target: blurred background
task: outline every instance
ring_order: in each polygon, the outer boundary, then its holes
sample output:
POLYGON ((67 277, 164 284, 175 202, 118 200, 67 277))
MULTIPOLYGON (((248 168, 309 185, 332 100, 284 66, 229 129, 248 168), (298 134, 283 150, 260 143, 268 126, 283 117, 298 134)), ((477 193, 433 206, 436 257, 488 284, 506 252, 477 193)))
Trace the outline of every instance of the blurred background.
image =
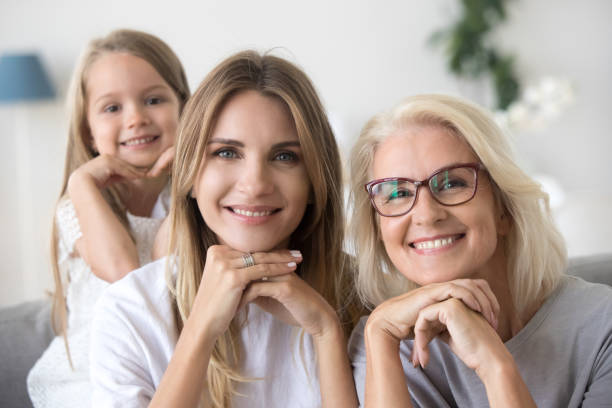
MULTIPOLYGON (((121 27, 150 31, 167 42, 182 59, 193 91, 211 68, 228 55, 243 48, 270 49, 300 65, 315 83, 328 111, 344 154, 348 152, 366 119, 414 93, 441 92, 462 96, 495 110, 498 106, 491 78, 486 73, 473 78, 459 77, 449 69, 444 43, 433 46, 431 40, 433 34, 450 28, 465 15, 461 0, 395 1, 376 2, 363 0, 311 1, 264 0, 250 1, 215 0, 159 2, 108 0, 103 2, 68 0, 2 0, 0 19, 0 54, 37 54, 54 92, 53 96, 38 100, 0 100, 0 182, 2 198, 0 205, 0 307, 42 297, 52 288, 49 246, 51 221, 62 177, 67 136, 66 92, 75 61, 89 40, 121 27)), ((522 88, 515 101, 496 116, 511 129, 518 161, 551 192, 556 220, 566 239, 571 257, 612 251, 607 235, 611 228, 612 191, 607 182, 612 176, 612 114, 609 96, 612 92, 612 2, 608 0, 507 0, 505 19, 495 19, 490 32, 483 40, 485 45, 513 58, 512 68, 522 88)))

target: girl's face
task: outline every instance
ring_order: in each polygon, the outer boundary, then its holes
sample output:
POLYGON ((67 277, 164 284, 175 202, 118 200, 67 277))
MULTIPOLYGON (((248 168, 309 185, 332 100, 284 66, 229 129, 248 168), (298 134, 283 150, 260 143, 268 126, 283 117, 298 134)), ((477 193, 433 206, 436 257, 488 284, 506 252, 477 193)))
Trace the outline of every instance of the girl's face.
POLYGON ((266 251, 276 248, 285 248, 293 231, 297 228, 306 210, 310 191, 310 185, 296 129, 289 110, 281 100, 250 90, 232 96, 222 109, 206 147, 205 156, 192 190, 192 196, 196 198, 202 217, 221 243, 244 252, 266 251))
POLYGON ((175 93, 155 69, 144 59, 126 53, 107 53, 98 58, 90 67, 87 73, 86 90, 87 120, 91 134, 93 147, 100 153, 115 156, 137 167, 148 168, 153 165, 162 152, 174 144, 179 117, 179 102, 175 93))
MULTIPOLYGON (((386 250, 391 260, 400 272, 410 280, 420 285, 447 281, 460 278, 485 278, 504 272, 498 269, 505 267, 503 248, 498 243, 498 238, 507 233, 509 226, 508 217, 504 215, 494 199, 491 183, 482 169, 479 174, 476 194, 470 201, 456 206, 445 206, 435 201, 426 185, 421 186, 414 206, 406 215, 395 217, 379 217, 380 230, 386 250)), ((438 169, 449 165, 480 162, 465 141, 441 128, 412 126, 394 133, 379 145, 374 156, 373 169, 374 179, 389 177, 404 177, 416 180, 424 180, 438 169)))

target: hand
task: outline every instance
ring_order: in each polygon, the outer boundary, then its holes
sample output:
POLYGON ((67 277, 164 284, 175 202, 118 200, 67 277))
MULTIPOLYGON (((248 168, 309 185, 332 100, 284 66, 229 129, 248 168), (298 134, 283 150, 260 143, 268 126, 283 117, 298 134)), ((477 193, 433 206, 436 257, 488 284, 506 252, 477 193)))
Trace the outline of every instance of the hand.
POLYGON ((295 273, 290 273, 264 281, 253 282, 245 292, 240 306, 253 302, 286 324, 302 327, 308 333, 315 338, 324 336, 339 327, 339 321, 334 310, 321 295, 295 273))
POLYGON ((75 170, 71 175, 69 181, 69 185, 81 180, 87 179, 92 181, 98 189, 103 189, 114 183, 146 177, 146 171, 138 168, 114 156, 103 154, 88 161, 75 170))
POLYGON ((149 171, 146 173, 147 177, 154 178, 164 173, 170 173, 172 166, 174 158, 175 152, 175 146, 171 146, 161 153, 161 154, 149 171))
MULTIPOLYGON (((499 303, 485 280, 479 279, 459 279, 448 282, 427 285, 404 294, 390 299, 379 305, 368 318, 368 330, 382 331, 393 339, 398 342, 403 339, 410 337, 412 333, 412 329, 415 325, 420 311, 425 308, 452 298, 459 300, 469 308, 481 314, 489 323, 492 327, 497 328, 497 316, 499 312, 499 303)), ((413 354, 413 363, 416 363, 415 356, 413 354)))
POLYGON ((469 367, 474 370, 483 379, 482 374, 486 365, 494 361, 497 356, 506 357, 507 353, 502 341, 495 331, 480 314, 468 309, 464 303, 457 299, 452 298, 445 301, 431 305, 421 310, 414 327, 415 337, 413 352, 413 361, 419 362, 423 368, 429 361, 428 345, 434 337, 439 337, 448 344, 452 351, 469 367))
POLYGON ((206 263, 201 281, 191 313, 201 322, 206 334, 216 338, 226 331, 235 315, 246 288, 251 282, 289 274, 295 270, 297 262, 301 262, 301 258, 295 258, 288 250, 252 254, 256 264, 248 268, 244 268, 243 252, 237 251, 223 245, 210 246, 207 252, 206 263))

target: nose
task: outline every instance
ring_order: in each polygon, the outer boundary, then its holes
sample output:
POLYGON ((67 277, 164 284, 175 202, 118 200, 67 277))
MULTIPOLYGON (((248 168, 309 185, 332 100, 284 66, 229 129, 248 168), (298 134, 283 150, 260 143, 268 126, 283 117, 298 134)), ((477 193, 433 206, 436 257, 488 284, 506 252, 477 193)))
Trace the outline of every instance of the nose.
POLYGON ((420 190, 412 209, 410 210, 409 214, 411 214, 412 222, 418 225, 432 225, 446 218, 447 214, 445 207, 434 199, 431 192, 426 185, 422 185, 419 189, 420 190))
POLYGON ((236 186, 237 189, 248 197, 253 198, 267 195, 274 191, 273 174, 272 175, 273 170, 268 167, 266 159, 253 157, 244 159, 244 166, 241 166, 240 173, 236 186))
POLYGON ((146 125, 150 123, 150 119, 146 111, 145 107, 138 104, 134 104, 131 106, 127 107, 126 111, 127 110, 125 119, 127 128, 130 129, 132 128, 146 125))

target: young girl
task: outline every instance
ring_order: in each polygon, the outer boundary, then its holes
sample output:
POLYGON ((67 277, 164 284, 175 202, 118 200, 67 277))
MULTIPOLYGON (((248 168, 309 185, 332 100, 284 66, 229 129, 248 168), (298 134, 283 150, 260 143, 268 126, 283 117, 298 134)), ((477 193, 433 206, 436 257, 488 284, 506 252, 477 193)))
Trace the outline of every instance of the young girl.
POLYGON ((612 383, 612 292, 609 286, 589 283, 564 274, 566 262, 565 246, 549 214, 547 194, 514 163, 505 137, 487 113, 466 101, 443 95, 420 95, 411 97, 387 113, 377 115, 365 127, 352 153, 352 192, 355 214, 351 223, 359 265, 357 287, 363 300, 376 309, 356 327, 350 342, 355 381, 362 405, 375 407, 610 407, 612 383))
POLYGON ((93 306, 104 288, 150 260, 153 240, 161 222, 167 213, 169 197, 169 176, 167 170, 172 161, 179 115, 189 95, 189 90, 181 63, 169 47, 157 37, 137 31, 119 30, 91 43, 74 74, 70 91, 71 119, 63 185, 57 208, 52 239, 52 249, 55 284, 53 326, 58 335, 28 374, 28 387, 30 396, 35 406, 88 406, 91 393, 89 382, 89 329, 93 306))
POLYGON ((352 289, 344 274, 342 189, 339 153, 329 123, 312 84, 301 70, 281 58, 245 51, 226 59, 207 76, 186 107, 181 124, 174 167, 170 219, 170 256, 137 270, 105 292, 98 305, 93 324, 91 363, 95 402, 100 406, 160 406, 271 407, 356 406, 356 397, 346 350, 342 323, 350 323, 352 308, 343 306, 344 291, 352 289))

